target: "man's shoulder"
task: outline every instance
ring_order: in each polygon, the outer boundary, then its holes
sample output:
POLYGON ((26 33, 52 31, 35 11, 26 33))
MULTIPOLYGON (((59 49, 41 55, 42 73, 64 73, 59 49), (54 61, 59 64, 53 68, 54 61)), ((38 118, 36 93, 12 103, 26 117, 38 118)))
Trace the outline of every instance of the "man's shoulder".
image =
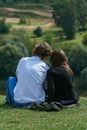
POLYGON ((19 60, 19 64, 24 62, 28 60, 29 57, 23 57, 19 60))
POLYGON ((28 60, 30 58, 28 57, 23 57, 19 60, 23 61, 21 60, 28 60))

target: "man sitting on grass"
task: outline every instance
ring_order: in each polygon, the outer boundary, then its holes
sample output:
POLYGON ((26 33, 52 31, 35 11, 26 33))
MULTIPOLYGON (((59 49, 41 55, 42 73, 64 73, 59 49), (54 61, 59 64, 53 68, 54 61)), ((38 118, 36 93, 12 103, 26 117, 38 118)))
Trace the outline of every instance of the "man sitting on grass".
POLYGON ((20 60, 17 67, 16 72, 17 79, 17 83, 16 84, 16 79, 13 77, 9 77, 7 82, 6 93, 6 102, 10 104, 11 102, 14 106, 18 107, 22 107, 27 106, 33 103, 39 103, 39 104, 44 102, 45 100, 45 92, 43 86, 44 83, 46 79, 47 71, 49 67, 48 66, 44 61, 47 57, 51 54, 52 50, 48 43, 44 42, 43 43, 37 44, 33 50, 33 56, 31 57, 25 57, 21 59, 20 60))

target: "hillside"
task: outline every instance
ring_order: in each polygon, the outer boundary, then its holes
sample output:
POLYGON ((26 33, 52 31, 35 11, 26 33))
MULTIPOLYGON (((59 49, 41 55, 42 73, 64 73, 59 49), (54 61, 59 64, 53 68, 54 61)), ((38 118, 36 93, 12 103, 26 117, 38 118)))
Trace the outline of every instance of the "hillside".
POLYGON ((19 4, 14 7, 16 8, 8 7, 0 8, 0 18, 2 19, 4 17, 6 22, 10 24, 11 24, 12 28, 11 30, 14 29, 21 29, 30 30, 34 29, 39 26, 40 26, 44 29, 46 29, 55 25, 54 20, 52 18, 52 9, 49 5, 45 6, 44 4, 28 4, 30 5, 26 4, 28 5, 24 4, 20 4, 19 6, 19 4), (21 25, 19 24, 21 16, 22 17, 24 17, 27 21, 28 24, 24 25, 21 25), (37 27, 36 25, 33 25, 33 23, 37 23, 37 27))
MULTIPOLYGON (((60 49, 60 48, 64 50, 67 54, 70 52, 72 46, 73 46, 78 43, 78 48, 81 42, 82 44, 84 34, 86 33, 85 31, 83 32, 79 31, 76 35, 75 39, 69 40, 67 40, 65 35, 62 29, 62 28, 56 26, 53 18, 52 17, 52 13, 53 9, 51 5, 52 4, 46 3, 48 4, 42 3, 31 3, 21 2, 13 5, 13 4, 9 6, 7 5, 1 7, 0 10, 0 19, 4 19, 7 25, 9 25, 10 29, 9 33, 4 35, 5 34, 0 34, 0 38, 2 38, 6 40, 12 40, 12 38, 17 40, 20 39, 22 39, 21 40, 27 49, 29 53, 30 56, 31 54, 31 52, 35 44, 42 41, 46 41, 51 45, 54 50, 56 49, 60 49), (34 34, 34 30, 38 27, 42 27, 41 28, 43 32, 43 35, 40 37, 39 37, 34 34), (20 22, 22 18, 22 20, 24 21, 20 22)), ((84 84, 80 84, 80 77, 77 83, 75 80, 75 86, 77 86, 79 88, 80 85, 83 88, 85 88, 85 86, 84 84)), ((87 96, 87 95, 85 92, 85 90, 81 90, 79 91, 80 95, 84 95, 87 96)), ((78 55, 80 54, 79 52, 78 55)), ((77 60, 76 61, 77 63, 77 60)), ((76 66, 76 63, 75 64, 76 66)))

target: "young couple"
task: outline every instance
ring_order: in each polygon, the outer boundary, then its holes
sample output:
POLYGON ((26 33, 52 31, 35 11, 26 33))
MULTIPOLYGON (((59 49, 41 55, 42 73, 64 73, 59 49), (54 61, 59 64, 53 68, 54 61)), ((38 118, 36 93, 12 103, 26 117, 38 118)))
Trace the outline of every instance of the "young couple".
POLYGON ((33 56, 31 57, 25 57, 21 59, 20 60, 17 67, 16 72, 17 82, 15 77, 9 77, 7 81, 6 94, 6 99, 7 103, 11 103, 10 102, 8 95, 8 91, 10 94, 10 96, 12 104, 16 107, 22 107, 27 106, 32 103, 40 103, 40 104, 46 101, 46 98, 45 89, 47 89, 47 102, 49 103, 54 102, 58 102, 62 104, 63 105, 75 104, 78 103, 78 99, 77 94, 76 94, 72 85, 72 79, 73 73, 68 64, 68 60, 66 55, 63 50, 59 50, 53 51, 52 50, 48 43, 44 42, 44 43, 37 44, 33 50, 33 56), (50 56, 50 62, 52 66, 50 69, 47 64, 43 61, 49 56, 50 56), (46 87, 46 83, 47 81, 47 85, 46 87))

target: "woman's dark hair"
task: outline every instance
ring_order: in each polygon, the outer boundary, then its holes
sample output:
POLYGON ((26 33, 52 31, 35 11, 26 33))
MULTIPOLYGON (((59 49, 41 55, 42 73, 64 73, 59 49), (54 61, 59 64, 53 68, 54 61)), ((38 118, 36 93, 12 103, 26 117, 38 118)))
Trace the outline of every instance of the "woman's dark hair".
POLYGON ((48 56, 51 55, 52 51, 51 47, 50 46, 47 42, 43 42, 38 44, 37 44, 33 50, 33 55, 39 56, 39 57, 43 58, 48 56))
POLYGON ((54 51, 51 56, 50 59, 50 61, 53 67, 59 66, 63 64, 67 63, 67 57, 63 50, 56 50, 58 51, 54 51))
POLYGON ((73 72, 70 68, 68 64, 68 58, 63 50, 57 50, 53 52, 50 58, 50 62, 53 68, 54 67, 61 66, 65 68, 66 68, 67 71, 72 75, 73 75, 73 72))

